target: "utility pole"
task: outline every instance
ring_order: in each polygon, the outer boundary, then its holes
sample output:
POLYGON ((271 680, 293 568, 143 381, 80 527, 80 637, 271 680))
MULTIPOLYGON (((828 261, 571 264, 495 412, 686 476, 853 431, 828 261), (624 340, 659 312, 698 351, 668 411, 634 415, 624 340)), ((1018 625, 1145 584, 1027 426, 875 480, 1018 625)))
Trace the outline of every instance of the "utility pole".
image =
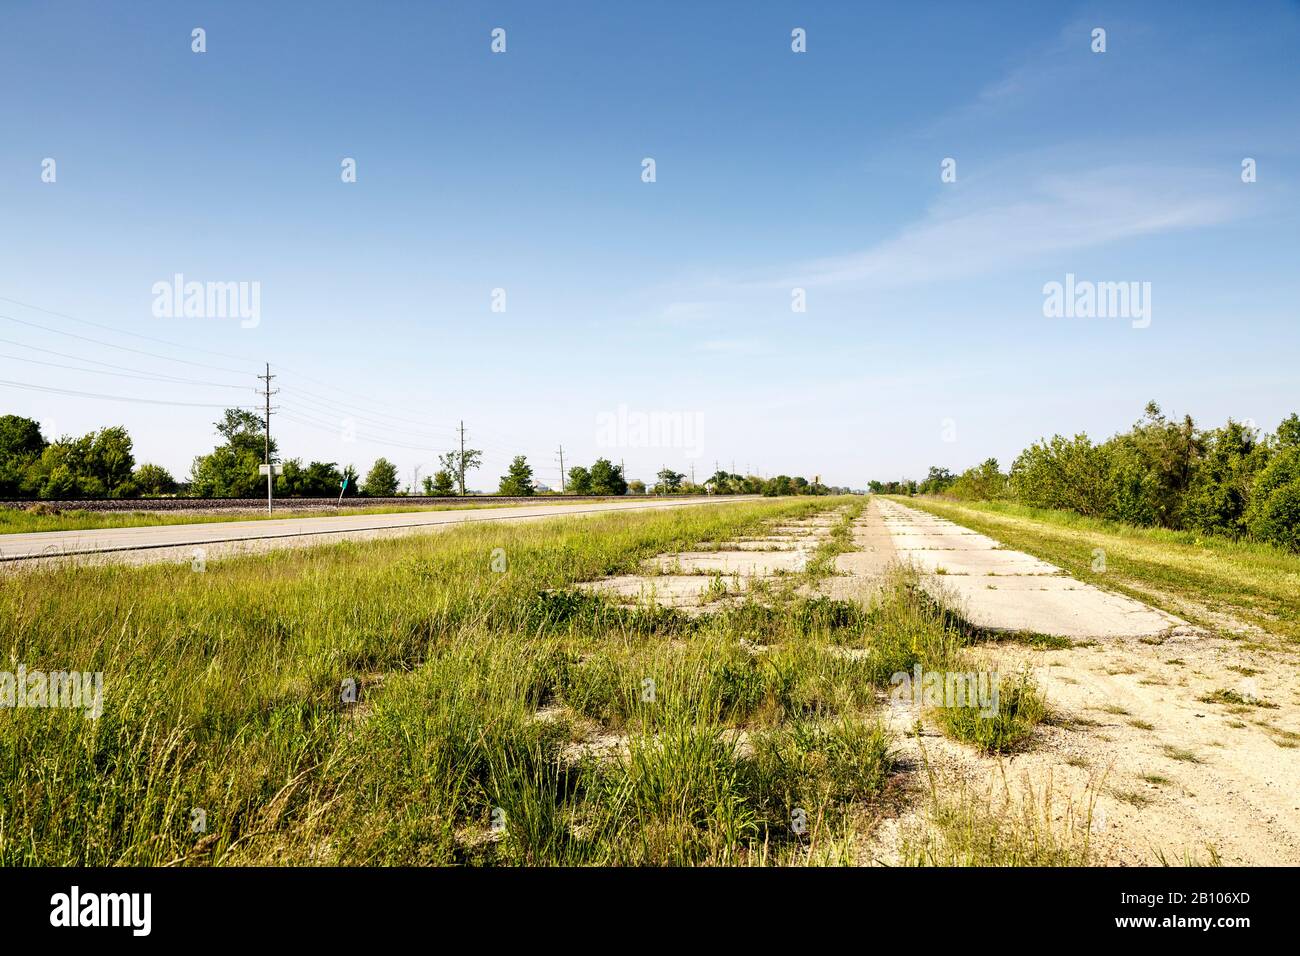
POLYGON ((460 454, 458 472, 460 491, 462 498, 465 494, 465 457, 464 430, 463 420, 459 422, 460 446, 460 454))
POLYGON ((273 470, 270 458, 270 430, 271 410, 270 399, 272 394, 278 393, 278 389, 273 391, 270 386, 272 380, 275 376, 270 375, 269 361, 266 365, 266 374, 257 378, 265 381, 265 428, 264 453, 267 478, 267 513, 272 514, 273 490, 273 470))
POLYGON ((563 494, 565 489, 566 477, 566 473, 564 468, 563 453, 563 448, 561 443, 558 450, 559 460, 560 478, 559 493, 563 494))

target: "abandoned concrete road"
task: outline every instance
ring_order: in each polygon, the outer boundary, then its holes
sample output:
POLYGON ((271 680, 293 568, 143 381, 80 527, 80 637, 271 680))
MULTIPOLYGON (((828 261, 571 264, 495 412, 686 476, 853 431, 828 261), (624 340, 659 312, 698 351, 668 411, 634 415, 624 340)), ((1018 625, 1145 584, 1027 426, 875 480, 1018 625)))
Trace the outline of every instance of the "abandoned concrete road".
POLYGON ((1158 635, 1186 622, 1133 599, 1078 581, 1053 565, 1018 551, 1003 548, 997 541, 955 523, 888 500, 874 502, 889 534, 898 560, 919 570, 923 587, 976 626, 1005 631, 1022 631, 1079 639, 1134 638, 1158 635))

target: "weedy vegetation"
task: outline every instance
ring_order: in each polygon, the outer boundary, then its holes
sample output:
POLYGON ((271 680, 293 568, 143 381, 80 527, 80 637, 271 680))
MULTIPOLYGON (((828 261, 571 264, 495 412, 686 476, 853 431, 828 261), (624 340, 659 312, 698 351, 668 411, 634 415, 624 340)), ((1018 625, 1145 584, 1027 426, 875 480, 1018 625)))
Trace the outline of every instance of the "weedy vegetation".
MULTIPOLYGON (((828 557, 850 545, 851 500, 805 498, 513 524, 478 523, 427 536, 339 544, 211 561, 201 573, 186 565, 50 567, 0 578, 0 625, 8 668, 104 672, 103 716, 58 709, 0 709, 0 865, 434 864, 439 865, 756 865, 853 863, 900 766, 885 716, 892 674, 914 668, 970 670, 970 637, 902 575, 872 608, 797 595, 795 585, 829 572, 828 557), (619 607, 572 585, 636 569, 647 558, 733 537, 829 508, 847 509, 807 574, 703 617, 657 607, 619 607), (505 571, 491 558, 495 548, 506 553, 505 571)), ((931 712, 944 733, 991 754, 1024 746, 1045 710, 1031 679, 1005 679, 996 716, 931 712)), ((999 856, 1016 862, 1073 861, 1078 855, 1033 841, 999 856)), ((918 852, 917 861, 984 858, 952 847, 918 852)))

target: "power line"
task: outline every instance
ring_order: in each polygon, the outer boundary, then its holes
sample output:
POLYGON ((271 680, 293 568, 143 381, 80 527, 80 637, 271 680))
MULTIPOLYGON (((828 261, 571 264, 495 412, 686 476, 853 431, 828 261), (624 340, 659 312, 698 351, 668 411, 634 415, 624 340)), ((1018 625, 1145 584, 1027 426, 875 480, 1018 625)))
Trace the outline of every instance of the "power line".
MULTIPOLYGON (((419 436, 396 429, 390 429, 380 426, 366 425, 366 440, 373 440, 379 443, 418 450, 428 453, 443 445, 449 439, 443 438, 431 438, 424 444, 414 443, 410 440, 428 436, 419 436)), ((321 429, 338 433, 340 422, 323 418, 313 410, 306 410, 295 405, 281 404, 282 414, 287 412, 297 416, 293 420, 300 424, 307 423, 315 425, 321 429)), ((508 456, 508 453, 495 447, 487 449, 494 455, 508 456)), ((364 422, 369 419, 358 419, 364 422)))
POLYGON ((82 324, 157 343, 188 350, 243 361, 244 357, 222 352, 185 345, 119 328, 105 324, 95 322, 27 303, 5 296, 0 296, 0 301, 8 302, 28 309, 82 324))
POLYGON ((101 346, 177 363, 242 375, 248 375, 246 370, 236 369, 167 356, 143 350, 130 348, 90 337, 84 336, 6 315, 0 313, 0 319, 10 321, 26 326, 84 341, 101 346))
POLYGON ((0 342, 44 353, 88 363, 104 366, 108 369, 121 369, 121 371, 107 371, 67 365, 14 355, 0 355, 0 357, 27 363, 78 371, 163 382, 209 387, 218 387, 236 389, 245 389, 251 387, 223 383, 200 381, 162 374, 156 374, 60 352, 29 345, 17 341, 0 338, 0 342))
POLYGON ((326 405, 332 405, 347 411, 355 417, 362 417, 354 414, 355 409, 368 409, 376 414, 384 416, 384 420, 403 421, 417 425, 447 432, 449 437, 455 434, 456 429, 432 424, 426 420, 415 420, 389 414, 386 410, 371 408, 364 404, 353 402, 341 402, 316 393, 298 386, 291 386, 294 392, 314 399, 318 403, 326 405))
POLYGON ((5 380, 0 380, 1 386, 59 394, 105 400, 180 407, 223 408, 233 407, 253 410, 259 406, 233 406, 223 403, 203 403, 160 400, 86 392, 5 380))
MULTIPOLYGON (((280 413, 281 418, 299 425, 330 433, 337 434, 337 428, 332 425, 322 423, 318 420, 309 420, 290 413, 281 408, 280 413)), ((419 445, 379 438, 366 439, 375 444, 418 451, 427 454, 430 450, 427 445, 419 445)))
MULTIPOLYGON (((446 431, 451 437, 456 434, 457 428, 437 425, 426 419, 415 419, 393 414, 388 408, 378 408, 367 403, 375 400, 373 395, 366 396, 364 400, 358 401, 349 398, 345 403, 298 386, 292 386, 295 392, 311 397, 324 404, 328 404, 345 409, 355 418, 354 409, 368 410, 390 421, 401 421, 439 431, 446 431)), ((339 388, 336 384, 320 380, 281 365, 281 377, 294 377, 326 387, 334 394, 346 397, 358 394, 339 388)), ((479 431, 496 435, 499 440, 515 445, 527 445, 531 440, 490 428, 479 427, 479 431)))
MULTIPOLYGON (((244 357, 219 351, 184 344, 94 321, 1 295, 0 300, 33 311, 122 335, 179 349, 242 361, 244 357)), ((1 319, 98 345, 162 360, 246 376, 250 373, 245 369, 236 369, 183 359, 118 345, 7 315, 0 315, 1 319)), ((456 435, 456 429, 421 420, 392 415, 390 410, 354 403, 356 408, 367 409, 389 421, 401 421, 444 433, 439 442, 456 435)), ((149 374, 141 371, 15 342, 9 343, 30 349, 137 374, 149 374)), ((356 395, 338 387, 336 383, 323 381, 282 366, 278 377, 283 378, 285 373, 324 386, 336 394, 356 395)), ((527 446, 531 440, 484 427, 483 432, 497 435, 500 440, 516 446, 527 446)), ((242 389, 249 386, 194 381, 159 373, 159 380, 166 378, 180 383, 242 389)), ((352 408, 302 388, 295 388, 299 392, 321 402, 343 408, 354 417, 363 418, 354 414, 352 408)), ((493 444, 485 447, 495 454, 510 456, 508 452, 493 444)), ((434 440, 432 435, 422 436, 434 440)))
MULTIPOLYGON (((343 414, 360 422, 367 423, 368 429, 398 434, 403 439, 426 440, 431 448, 455 439, 458 433, 458 429, 450 429, 448 434, 438 434, 412 429, 388 427, 385 423, 390 420, 400 422, 415 420, 389 415, 382 419, 358 413, 352 404, 321 397, 310 400, 304 399, 304 404, 308 406, 311 413, 330 415, 343 414)), ((482 443, 486 451, 509 458, 519 450, 508 450, 495 442, 482 443)), ((314 396, 318 394, 293 385, 290 390, 296 400, 303 396, 314 396)), ((414 422, 419 425, 439 429, 436 425, 431 426, 426 422, 414 422)), ((305 409, 298 409, 303 415, 309 412, 305 409)))
MULTIPOLYGON (((365 423, 373 424, 378 430, 389 431, 408 437, 426 439, 432 443, 442 443, 455 438, 454 429, 450 435, 439 435, 398 427, 388 428, 381 419, 359 414, 347 405, 303 400, 306 407, 298 410, 304 413, 308 412, 324 415, 334 415, 341 414, 365 423)), ((296 389, 292 391, 295 402, 300 398, 296 389)))

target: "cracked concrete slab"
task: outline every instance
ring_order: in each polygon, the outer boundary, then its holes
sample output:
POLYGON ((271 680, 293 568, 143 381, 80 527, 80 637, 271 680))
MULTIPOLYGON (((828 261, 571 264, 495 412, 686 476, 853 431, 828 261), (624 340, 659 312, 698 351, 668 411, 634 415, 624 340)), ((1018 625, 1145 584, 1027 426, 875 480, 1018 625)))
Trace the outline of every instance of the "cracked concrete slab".
POLYGON ((987 550, 999 547, 999 542, 984 535, 975 533, 965 534, 957 534, 941 531, 923 533, 907 531, 901 531, 893 535, 894 545, 901 550, 987 550))
POLYGON ((727 596, 748 590, 749 583, 746 579, 733 576, 687 575, 621 575, 607 579, 579 583, 576 588, 620 599, 624 604, 655 603, 662 606, 679 608, 701 605, 711 598, 720 597, 719 588, 725 587, 727 596))
POLYGON ((1017 575, 1054 575, 1063 573, 1060 568, 1021 552, 989 549, 977 550, 951 550, 941 551, 897 548, 897 553, 900 561, 904 563, 910 562, 924 572, 953 575, 987 575, 994 576, 1017 575))
POLYGON ((878 501, 884 523, 898 548, 899 558, 922 569, 921 586, 973 625, 999 631, 1023 631, 1079 639, 1111 639, 1156 636, 1186 622, 1135 600, 1074 579, 1047 562, 1018 551, 1000 547, 994 539, 972 533, 951 521, 927 515, 893 501, 878 501), (911 545, 919 541, 958 541, 967 546, 941 550, 911 545))
MULTIPOLYGON (((718 547, 718 551, 788 551, 805 550, 802 542, 792 540, 788 538, 777 538, 758 538, 721 542, 718 547)), ((815 547, 815 540, 811 545, 815 547)))
POLYGON ((890 533, 885 527, 875 501, 870 501, 862 515, 853 522, 850 529, 853 542, 860 550, 842 553, 834 558, 834 575, 821 580, 813 587, 802 587, 798 593, 808 596, 816 595, 836 600, 852 601, 869 607, 881 592, 896 559, 890 533))
POLYGON ((801 571, 806 567, 810 553, 803 551, 699 551, 659 556, 650 560, 646 566, 670 573, 739 574, 743 576, 769 576, 780 572, 793 573, 801 571))

